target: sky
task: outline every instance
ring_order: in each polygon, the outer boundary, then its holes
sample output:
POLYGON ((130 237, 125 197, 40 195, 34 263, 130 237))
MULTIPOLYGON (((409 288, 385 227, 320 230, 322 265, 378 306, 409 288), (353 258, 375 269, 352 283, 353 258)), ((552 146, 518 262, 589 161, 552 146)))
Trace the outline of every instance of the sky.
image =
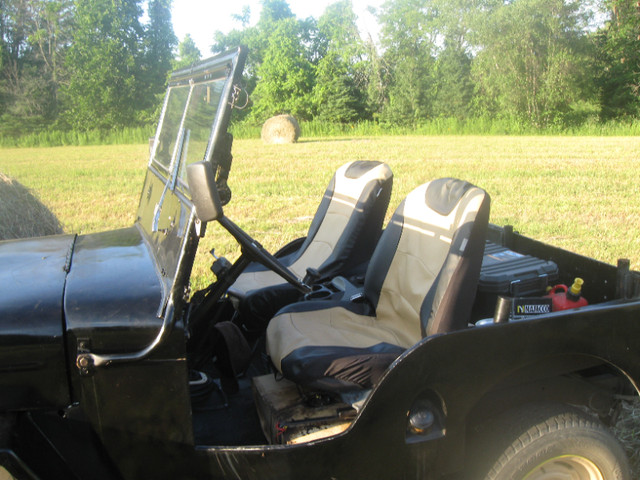
MULTIPOLYGON (((174 0, 172 10, 172 15, 174 31, 179 41, 183 40, 186 34, 190 34, 204 58, 211 55, 210 47, 213 42, 213 33, 218 30, 226 33, 235 28, 241 28, 240 24, 232 19, 232 14, 241 14, 243 6, 248 5, 251 11, 251 25, 256 24, 261 10, 260 0, 240 0, 236 1, 220 0, 174 0)), ((361 33, 365 38, 370 33, 375 40, 377 36, 377 25, 375 19, 367 10, 367 6, 380 7, 384 0, 352 0, 354 11, 358 18, 358 25, 361 33)), ((288 3, 293 13, 299 18, 303 19, 311 16, 317 19, 321 16, 327 6, 337 0, 289 0, 288 3)))

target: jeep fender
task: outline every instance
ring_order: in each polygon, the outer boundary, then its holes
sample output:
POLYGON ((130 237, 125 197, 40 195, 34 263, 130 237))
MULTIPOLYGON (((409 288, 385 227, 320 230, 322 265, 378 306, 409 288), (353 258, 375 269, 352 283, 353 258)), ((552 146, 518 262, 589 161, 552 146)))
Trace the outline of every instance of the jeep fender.
MULTIPOLYGON (((403 439, 409 455, 423 458, 426 454, 436 462, 431 467, 440 472, 452 472, 461 469, 461 456, 465 448, 467 428, 479 420, 473 417, 481 403, 514 378, 518 379, 518 388, 540 382, 541 378, 556 379, 565 374, 598 365, 608 365, 628 379, 636 391, 640 375, 640 352, 633 340, 640 337, 640 302, 634 301, 595 306, 543 316, 530 320, 472 328, 462 331, 427 338, 406 352, 393 364, 372 394, 352 428, 354 434, 358 428, 385 418, 385 436, 403 439), (411 437, 408 423, 412 409, 423 398, 427 399, 442 419, 441 435, 425 435, 423 443, 411 437)), ((546 394, 560 396, 566 390, 561 380, 549 380, 546 394), (554 385, 564 390, 554 393, 554 385)))

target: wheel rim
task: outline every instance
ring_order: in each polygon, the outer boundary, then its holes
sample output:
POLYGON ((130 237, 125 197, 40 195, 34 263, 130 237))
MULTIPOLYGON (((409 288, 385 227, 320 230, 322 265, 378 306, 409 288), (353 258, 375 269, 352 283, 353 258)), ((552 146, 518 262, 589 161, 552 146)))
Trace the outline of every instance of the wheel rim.
POLYGON ((599 468, 591 461, 583 457, 571 455, 567 455, 553 458, 537 466, 524 476, 523 480, 605 480, 599 468))

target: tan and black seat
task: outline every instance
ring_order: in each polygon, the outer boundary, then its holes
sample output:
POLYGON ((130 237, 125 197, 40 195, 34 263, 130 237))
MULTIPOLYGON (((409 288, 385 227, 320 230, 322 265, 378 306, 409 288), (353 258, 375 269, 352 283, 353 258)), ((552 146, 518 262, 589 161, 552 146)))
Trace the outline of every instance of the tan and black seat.
MULTIPOLYGON (((313 269, 315 282, 352 272, 363 272, 380 236, 391 193, 393 177, 390 167, 384 163, 375 161, 354 161, 341 166, 332 177, 314 217, 307 235, 293 251, 278 259, 302 280, 307 276, 308 269, 313 269)), ((263 331, 268 321, 279 308, 298 299, 299 293, 277 274, 258 263, 251 263, 227 292, 232 296, 239 299, 239 309, 245 325, 250 330, 263 331)))
POLYGON ((477 285, 483 255, 490 201, 485 191, 466 182, 454 179, 438 179, 413 190, 397 209, 379 241, 366 272, 362 301, 334 300, 301 302, 290 305, 279 311, 269 324, 267 331, 267 350, 276 368, 287 378, 308 387, 328 391, 339 391, 371 388, 394 359, 425 336, 464 328, 468 323, 477 285))
MULTIPOLYGON (((308 268, 316 269, 321 277, 332 277, 367 260, 371 255, 381 232, 391 192, 393 177, 391 170, 387 164, 374 161, 354 161, 341 166, 332 177, 313 219, 306 237, 300 246, 293 252, 281 258, 280 261, 302 279, 307 275, 308 268)), ((266 287, 281 284, 285 282, 279 275, 254 262, 242 273, 230 289, 232 295, 242 297, 252 291, 266 287)))

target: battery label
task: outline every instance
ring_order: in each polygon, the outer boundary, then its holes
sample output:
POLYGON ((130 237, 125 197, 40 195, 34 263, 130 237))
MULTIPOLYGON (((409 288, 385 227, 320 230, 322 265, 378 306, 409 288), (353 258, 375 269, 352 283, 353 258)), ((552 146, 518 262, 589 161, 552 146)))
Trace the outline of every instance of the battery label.
POLYGON ((517 297, 513 299, 512 310, 512 314, 514 318, 526 316, 547 314, 552 312, 552 303, 551 298, 545 297, 517 297))

